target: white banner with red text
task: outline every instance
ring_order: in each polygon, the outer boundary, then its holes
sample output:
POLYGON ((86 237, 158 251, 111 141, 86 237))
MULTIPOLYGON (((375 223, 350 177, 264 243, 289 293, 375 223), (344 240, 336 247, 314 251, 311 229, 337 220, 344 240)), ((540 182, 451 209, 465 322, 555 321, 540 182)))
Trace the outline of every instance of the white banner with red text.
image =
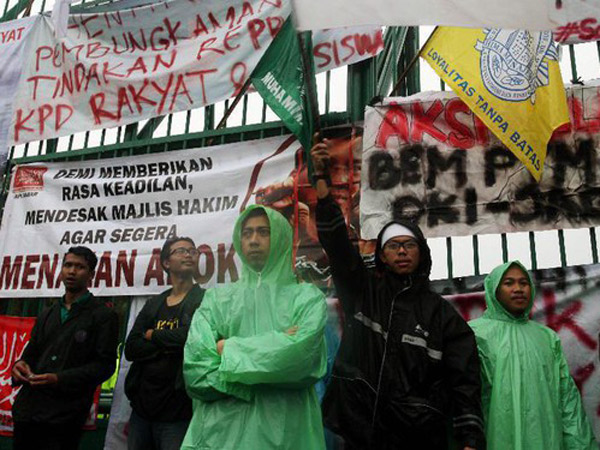
MULTIPOLYGON (((375 239, 382 226, 393 219, 408 218, 417 221, 427 237, 453 236, 596 226, 600 224, 600 149, 597 143, 600 130, 600 85, 569 87, 567 94, 571 123, 558 129, 550 140, 542 179, 537 183, 512 153, 507 150, 465 104, 452 93, 428 92, 405 98, 387 98, 382 104, 367 108, 363 144, 363 158, 360 212, 362 239, 375 239)), ((501 128, 507 121, 483 99, 475 105, 501 128)), ((532 150, 526 141, 511 131, 510 139, 526 153, 532 150)))
MULTIPOLYGON (((282 182, 294 169, 296 151, 300 148, 295 138, 286 136, 211 147, 97 161, 23 165, 14 169, 0 230, 0 297, 60 296, 63 292, 60 273, 61 259, 69 246, 84 245, 95 251, 100 259, 92 286, 95 295, 125 295, 154 294, 164 290, 168 280, 160 264, 160 248, 166 239, 175 236, 187 236, 194 239, 201 254, 196 280, 206 286, 238 279, 239 266, 232 244, 232 229, 240 211, 247 205, 255 202, 255 192, 262 187, 282 182)), ((288 192, 294 192, 293 179, 288 192)))
POLYGON ((0 24, 0 90, 1 94, 0 99, 0 177, 3 175, 8 157, 8 146, 9 132, 12 115, 14 97, 21 79, 24 57, 27 53, 30 33, 40 21, 41 17, 27 17, 22 19, 6 22, 0 24))
MULTIPOLYGON (((290 12, 289 1, 277 0, 173 0, 133 8, 102 12, 69 15, 67 35, 58 39, 50 16, 41 16, 29 42, 30 48, 23 60, 23 76, 16 93, 7 130, 9 143, 18 144, 68 135, 79 132, 119 126, 162 115, 206 106, 235 96, 245 83, 290 12)), ((370 27, 319 31, 315 36, 313 53, 318 71, 329 70, 374 56, 383 49, 382 28, 370 27)), ((12 66, 6 63, 0 71, 0 75, 12 66)))

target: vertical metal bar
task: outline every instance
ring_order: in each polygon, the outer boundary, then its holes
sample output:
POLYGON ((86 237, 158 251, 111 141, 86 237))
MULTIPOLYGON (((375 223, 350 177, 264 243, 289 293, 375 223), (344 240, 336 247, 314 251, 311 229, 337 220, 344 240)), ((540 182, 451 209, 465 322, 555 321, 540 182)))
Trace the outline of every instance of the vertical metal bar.
POLYGON ((536 270, 538 266, 537 260, 537 256, 535 238, 535 233, 532 231, 530 231, 529 234, 530 257, 531 259, 531 268, 532 270, 536 270))
POLYGON ((593 263, 595 264, 599 262, 598 251, 597 239, 596 235, 596 231, 594 227, 590 227, 589 230, 591 247, 592 251, 592 255, 593 263))
POLYGON ((475 276, 480 275, 480 268, 479 247, 478 236, 473 234, 472 238, 473 254, 474 261, 473 259, 474 267, 474 272, 475 276))
POLYGON ((206 130, 210 130, 214 129, 215 125, 215 116, 214 107, 213 105, 209 105, 204 108, 205 114, 205 120, 204 129, 206 130))
POLYGON ((571 44, 569 46, 570 61, 571 65, 572 78, 571 82, 574 83, 577 81, 578 77, 577 72, 575 55, 574 46, 575 45, 571 44))
POLYGON ((242 116, 242 126, 245 126, 247 122, 248 101, 248 95, 244 95, 243 101, 242 116))
POLYGON ((503 263, 509 262, 508 261, 508 257, 509 259, 508 252, 508 242, 506 233, 502 233, 501 235, 502 253, 502 257, 503 263))
POLYGON ((451 237, 446 237, 447 259, 448 279, 452 279, 453 277, 453 268, 452 247, 452 242, 451 237))
POLYGON ((326 81, 325 102, 325 114, 328 114, 330 110, 330 98, 331 94, 330 90, 331 82, 331 72, 327 70, 326 75, 326 81))
POLYGON ((173 113, 170 113, 167 118, 167 136, 171 136, 173 119, 173 113))
POLYGON ((190 110, 189 109, 186 113, 186 114, 185 133, 187 134, 190 132, 191 120, 192 111, 190 110))
POLYGON ((567 264, 567 257, 565 243, 564 235, 564 231, 561 229, 556 231, 558 231, 559 250, 560 252, 561 266, 566 268, 567 264))
POLYGON ((440 78, 440 87, 441 91, 445 91, 446 85, 443 79, 440 78))

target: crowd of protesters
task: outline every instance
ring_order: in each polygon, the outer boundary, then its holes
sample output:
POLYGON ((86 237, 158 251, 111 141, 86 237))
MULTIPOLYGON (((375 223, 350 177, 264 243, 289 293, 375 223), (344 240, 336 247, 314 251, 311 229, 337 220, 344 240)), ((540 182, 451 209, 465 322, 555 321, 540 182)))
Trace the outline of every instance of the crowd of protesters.
MULTIPOLYGON (((367 268, 349 236, 346 220, 330 191, 328 143, 326 139, 312 147, 313 183, 317 193, 316 218, 318 238, 330 262, 333 282, 343 310, 342 339, 322 403, 314 386, 328 371, 328 348, 326 341, 327 308, 324 294, 312 284, 299 282, 293 270, 293 231, 287 219, 274 209, 254 204, 243 211, 234 226, 233 243, 243 265, 239 281, 206 290, 195 284, 193 275, 199 260, 195 242, 182 236, 164 242, 160 259, 173 287, 146 302, 127 337, 124 356, 132 362, 124 387, 132 408, 128 432, 129 450, 217 449, 222 450, 317 450, 326 448, 325 429, 336 435, 345 450, 447 450, 589 450, 598 448, 579 395, 568 369, 559 338, 552 330, 528 319, 536 291, 530 275, 517 260, 495 268, 485 279, 486 310, 482 317, 468 323, 441 296, 431 290, 429 278, 432 262, 429 247, 419 227, 408 221, 389 222, 378 235, 374 268, 367 268)), ((12 366, 13 384, 22 386, 14 403, 14 449, 77 449, 97 385, 114 373, 118 339, 117 314, 87 291, 98 259, 85 247, 72 247, 63 258, 61 273, 65 293, 61 300, 40 314, 23 357, 12 366)))

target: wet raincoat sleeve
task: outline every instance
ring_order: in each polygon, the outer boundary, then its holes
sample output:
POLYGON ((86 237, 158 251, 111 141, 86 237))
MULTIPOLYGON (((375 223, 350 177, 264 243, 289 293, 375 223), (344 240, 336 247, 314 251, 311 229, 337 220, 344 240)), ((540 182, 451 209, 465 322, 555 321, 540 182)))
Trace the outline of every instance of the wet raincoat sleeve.
POLYGON ((253 395, 251 389, 245 385, 226 381, 218 370, 221 363, 221 356, 217 351, 217 341, 222 338, 218 330, 219 326, 222 322, 218 307, 218 301, 214 290, 207 290, 202 305, 194 315, 184 350, 183 374, 187 392, 191 398, 206 401, 212 401, 232 396, 247 401, 251 400, 253 395))
POLYGON ((260 384, 277 384, 292 388, 302 388, 316 383, 326 373, 326 347, 324 335, 324 329, 326 322, 326 304, 324 296, 318 288, 308 284, 302 284, 297 286, 301 291, 302 298, 298 301, 293 319, 298 329, 296 335, 289 335, 283 330, 275 330, 254 336, 229 338, 225 342, 219 373, 227 382, 239 382, 247 385, 260 384))
POLYGON ((557 338, 554 345, 554 350, 559 367, 561 406, 563 430, 564 448, 567 450, 594 450, 598 449, 590 424, 583 408, 580 395, 574 382, 569 372, 568 365, 561 346, 560 340, 557 338))
POLYGON ((449 304, 444 303, 444 334, 443 363, 447 373, 447 379, 449 384, 451 397, 454 435, 461 448, 467 446, 479 449, 485 446, 484 428, 481 407, 481 384, 480 365, 476 341, 473 331, 469 326, 449 304))

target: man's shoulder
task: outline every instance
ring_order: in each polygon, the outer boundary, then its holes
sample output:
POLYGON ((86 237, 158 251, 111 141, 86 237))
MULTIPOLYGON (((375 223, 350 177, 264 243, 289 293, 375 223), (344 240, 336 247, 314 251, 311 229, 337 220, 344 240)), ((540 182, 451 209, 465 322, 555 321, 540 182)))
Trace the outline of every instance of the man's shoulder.
POLYGON ((560 338, 556 332, 550 328, 534 320, 530 319, 527 324, 530 329, 540 335, 546 338, 553 343, 556 341, 560 341, 560 338))
POLYGON ((306 298, 325 299, 325 294, 315 285, 311 283, 301 282, 302 283, 292 284, 287 287, 287 288, 304 296, 306 296, 306 298))
POLYGON ((109 305, 107 301, 101 298, 96 297, 92 294, 89 301, 91 310, 93 314, 105 317, 118 317, 117 313, 113 307, 109 305))

